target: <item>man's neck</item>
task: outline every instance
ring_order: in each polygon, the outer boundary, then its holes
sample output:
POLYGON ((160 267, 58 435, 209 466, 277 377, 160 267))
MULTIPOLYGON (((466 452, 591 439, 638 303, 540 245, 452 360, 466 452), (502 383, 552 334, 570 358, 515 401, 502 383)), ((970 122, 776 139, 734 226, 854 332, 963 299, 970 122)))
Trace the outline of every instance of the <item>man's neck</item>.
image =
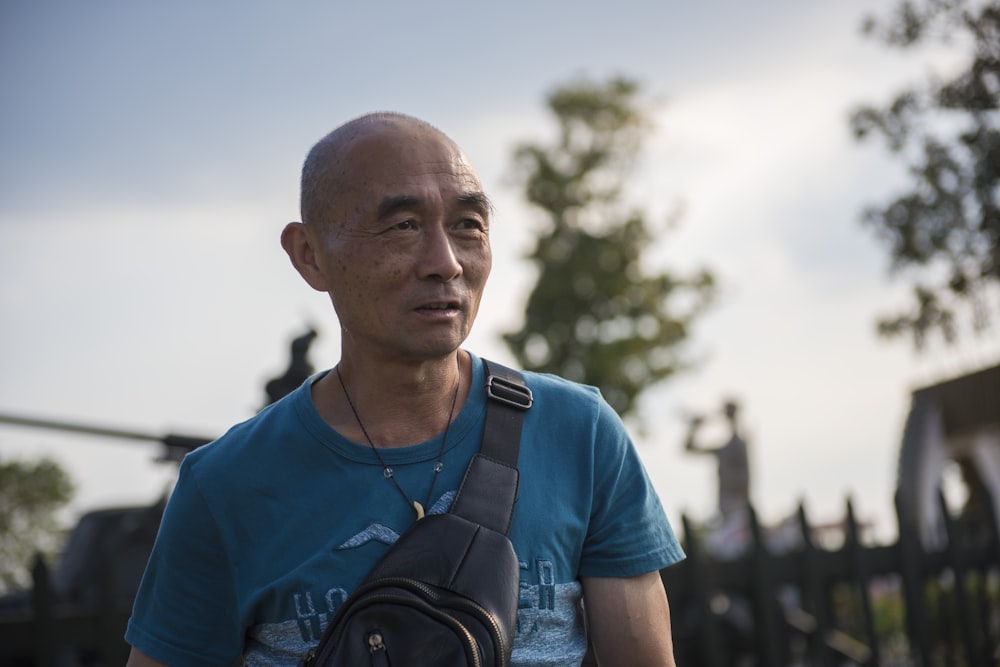
POLYGON ((468 395, 472 373, 470 355, 460 351, 446 359, 416 364, 365 364, 345 356, 335 369, 313 385, 312 398, 320 414, 329 425, 347 438, 362 444, 372 444, 383 449, 417 444, 437 436, 460 411, 468 395))

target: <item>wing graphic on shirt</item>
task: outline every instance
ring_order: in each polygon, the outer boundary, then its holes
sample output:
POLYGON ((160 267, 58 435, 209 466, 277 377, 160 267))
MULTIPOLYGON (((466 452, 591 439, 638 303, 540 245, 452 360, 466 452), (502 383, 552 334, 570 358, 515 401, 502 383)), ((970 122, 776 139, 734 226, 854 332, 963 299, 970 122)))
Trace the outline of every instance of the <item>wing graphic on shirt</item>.
POLYGON ((448 491, 441 496, 430 508, 427 512, 428 515, 435 514, 442 514, 447 513, 450 509, 455 496, 457 495, 457 491, 448 491))
MULTIPOLYGON (((357 548, 372 541, 376 541, 391 546, 401 537, 397 531, 376 521, 335 548, 339 550, 357 548)), ((449 510, 457 491, 450 491, 443 494, 430 508, 427 512, 428 515, 435 514, 444 514, 449 510)))
POLYGON ((335 549, 339 550, 359 547, 373 540, 388 545, 394 544, 399 539, 399 534, 391 528, 379 523, 373 523, 363 530, 347 540, 335 549))

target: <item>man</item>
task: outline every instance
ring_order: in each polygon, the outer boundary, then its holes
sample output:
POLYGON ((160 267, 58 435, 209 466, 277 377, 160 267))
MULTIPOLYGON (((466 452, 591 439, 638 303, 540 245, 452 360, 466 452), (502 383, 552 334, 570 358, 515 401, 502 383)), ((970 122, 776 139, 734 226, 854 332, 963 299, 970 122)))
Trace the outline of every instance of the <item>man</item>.
MULTIPOLYGON (((455 143, 430 125, 410 117, 385 113, 365 116, 335 130, 312 149, 302 171, 302 220, 284 228, 281 244, 308 285, 329 294, 342 329, 341 360, 333 370, 317 374, 291 394, 185 460, 142 584, 126 637, 133 647, 129 665, 227 665, 242 654, 249 665, 295 665, 316 644, 325 624, 382 553, 423 513, 447 512, 469 458, 478 450, 485 412, 484 374, 480 360, 460 347, 470 332, 491 266, 491 206, 471 165, 455 143)), ((605 665, 673 665, 668 606, 658 570, 684 557, 621 423, 595 390, 530 372, 525 378, 536 399, 526 415, 520 450, 520 496, 510 535, 523 569, 513 664, 579 665, 585 650, 583 606, 596 656, 605 665)))

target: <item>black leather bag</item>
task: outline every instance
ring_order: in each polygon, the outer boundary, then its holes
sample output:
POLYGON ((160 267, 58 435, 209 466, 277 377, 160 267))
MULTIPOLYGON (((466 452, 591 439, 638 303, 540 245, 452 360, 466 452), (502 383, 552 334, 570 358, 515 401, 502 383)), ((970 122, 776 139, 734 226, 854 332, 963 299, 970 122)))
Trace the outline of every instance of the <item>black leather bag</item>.
POLYGON ((427 516, 417 521, 377 563, 356 591, 344 602, 328 625, 317 647, 306 660, 307 667, 411 666, 460 667, 509 667, 516 624, 519 580, 519 561, 507 536, 513 516, 518 484, 517 458, 523 412, 532 406, 532 395, 517 372, 486 360, 488 408, 481 450, 471 461, 449 514, 427 516))

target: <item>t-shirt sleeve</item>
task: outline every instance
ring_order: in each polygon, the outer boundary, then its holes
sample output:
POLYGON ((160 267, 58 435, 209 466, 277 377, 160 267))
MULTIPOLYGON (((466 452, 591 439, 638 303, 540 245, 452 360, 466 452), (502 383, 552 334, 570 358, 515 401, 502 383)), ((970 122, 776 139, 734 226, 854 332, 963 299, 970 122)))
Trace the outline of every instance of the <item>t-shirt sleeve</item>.
POLYGON ((619 417, 605 401, 600 400, 595 430, 594 475, 594 493, 589 527, 579 567, 579 576, 608 577, 628 577, 655 571, 682 560, 684 553, 672 529, 636 449, 619 417))
POLYGON ((210 507, 198 486, 194 472, 187 461, 182 466, 178 481, 167 505, 157 538, 138 592, 125 637, 127 642, 150 657, 166 664, 211 667, 230 664, 241 655, 244 632, 239 626, 231 563, 210 507))

